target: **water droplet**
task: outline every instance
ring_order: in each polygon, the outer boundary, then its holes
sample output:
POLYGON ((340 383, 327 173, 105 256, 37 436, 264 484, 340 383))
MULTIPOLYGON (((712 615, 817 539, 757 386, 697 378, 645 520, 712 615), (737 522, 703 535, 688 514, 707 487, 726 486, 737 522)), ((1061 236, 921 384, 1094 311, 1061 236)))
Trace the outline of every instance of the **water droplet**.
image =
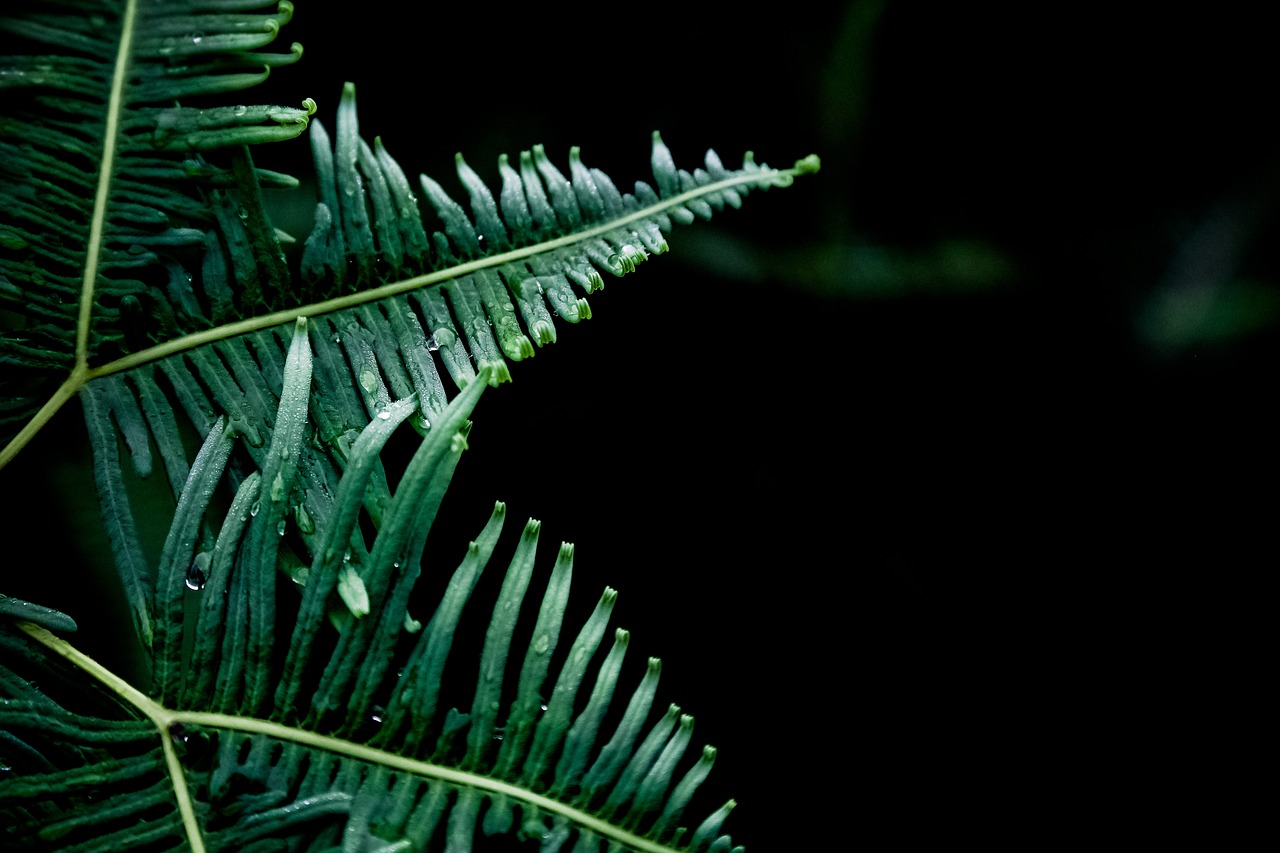
POLYGON ((188 588, 194 591, 200 590, 206 585, 211 557, 206 551, 196 554, 186 573, 185 583, 188 588))
POLYGON ((276 528, 278 535, 282 536, 285 534, 287 526, 286 519, 282 518, 278 523, 276 528))
POLYGON ((431 425, 430 421, 425 417, 420 418, 420 426, 424 429, 430 429, 431 425))
POLYGON ((250 516, 256 516, 260 510, 261 506, 260 501, 255 501, 250 510, 250 516))
POLYGON ((381 724, 387 711, 383 707, 375 705, 372 710, 371 721, 377 724, 381 724))
POLYGON ((285 489, 284 482, 281 473, 277 473, 272 484, 270 495, 272 502, 278 502, 283 498, 285 489))
POLYGON ((387 420, 390 418, 390 414, 389 410, 384 408, 377 413, 377 417, 383 420, 387 420))
POLYGON ((546 633, 539 635, 534 644, 534 651, 538 654, 544 654, 549 647, 549 637, 546 633))
POLYGON ((244 105, 237 105, 234 110, 234 114, 237 116, 244 116, 247 112, 247 107, 244 105))
POLYGON ((438 351, 439 345, 435 337, 433 336, 429 336, 426 343, 428 351, 433 352, 438 351))
POLYGON ((190 37, 193 44, 200 44, 204 37, 204 32, 196 32, 192 33, 190 37))
POLYGON ((296 507, 295 514, 295 520, 299 530, 302 534, 307 535, 314 533, 315 527, 314 521, 306 509, 304 505, 300 504, 296 507))
POLYGON ((376 374, 369 370, 364 370, 359 375, 359 381, 363 389, 368 393, 374 393, 378 386, 376 374))

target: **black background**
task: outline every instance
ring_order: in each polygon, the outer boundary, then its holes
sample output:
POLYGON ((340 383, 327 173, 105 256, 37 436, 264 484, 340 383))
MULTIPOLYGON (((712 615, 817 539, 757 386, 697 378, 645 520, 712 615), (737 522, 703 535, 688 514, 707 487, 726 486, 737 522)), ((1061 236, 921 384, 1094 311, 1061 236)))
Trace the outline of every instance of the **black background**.
MULTIPOLYGON (((647 654, 665 661, 659 703, 676 702, 697 718, 694 742, 720 748, 699 812, 734 796, 741 804, 725 828, 752 851, 824 848, 826 841, 874 836, 895 847, 958 837, 1026 841, 1073 836, 1088 819, 1041 818, 1067 799, 1092 816, 1110 810, 1123 783, 1104 772, 1086 792, 1066 781, 1099 757, 1150 673, 1134 645, 1184 642, 1166 603, 1205 575, 1250 563, 1276 469, 1274 431, 1277 141, 1268 124, 1276 83, 1259 22, 1214 13, 1133 15, 1023 13, 984 4, 856 3, 798 8, 531 7, 372 5, 356 16, 302 1, 281 39, 303 42, 306 56, 245 98, 293 105, 311 96, 329 129, 343 81, 356 82, 364 137, 379 135, 410 176, 425 171, 463 199, 452 170, 456 151, 496 187, 496 157, 540 143, 563 169, 570 145, 622 187, 648 177, 649 133, 660 129, 679 166, 692 170, 711 146, 732 166, 746 149, 775 167, 817 152, 823 171, 669 236, 672 251, 589 298, 595 316, 513 370, 514 383, 485 392, 442 526, 441 552, 479 531, 495 498, 508 502, 511 535, 526 516, 542 519, 545 565, 562 539, 576 543, 574 609, 584 616, 605 584, 621 591, 613 623, 632 630, 631 678, 647 654), (1221 307, 1240 295, 1249 322, 1214 336, 1144 334, 1151 309, 1175 294, 1221 307), (999 276, 973 270, 985 257, 999 276), (935 262, 959 245, 952 267, 935 262)), ((74 411, 26 452, 62 442, 64 519, 93 507, 77 480, 74 411)), ((259 153, 259 164, 306 176, 304 140, 259 153)), ((305 228, 306 206, 280 215, 284 228, 305 228)))

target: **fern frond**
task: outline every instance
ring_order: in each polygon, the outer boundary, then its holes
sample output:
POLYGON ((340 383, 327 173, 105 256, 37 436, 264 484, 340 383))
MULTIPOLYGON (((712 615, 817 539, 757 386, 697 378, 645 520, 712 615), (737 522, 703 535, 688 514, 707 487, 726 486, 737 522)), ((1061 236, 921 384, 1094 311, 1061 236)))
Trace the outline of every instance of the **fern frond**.
POLYGON ((81 400, 105 526, 141 647, 152 667, 145 690, 129 684, 50 632, 75 627, 68 616, 0 596, 0 762, 16 771, 0 780, 4 849, 372 849, 470 849, 478 831, 535 839, 542 849, 727 850, 726 804, 689 833, 680 821, 716 756, 692 747, 692 718, 675 705, 655 706, 660 664, 651 658, 620 716, 610 712, 625 681, 630 633, 608 627, 617 592, 607 587, 582 625, 566 624, 575 551, 560 545, 529 637, 519 635, 527 595, 540 587, 537 520, 523 526, 484 636, 470 696, 443 677, 465 609, 502 536, 503 504, 464 551, 438 602, 421 598, 424 546, 471 430, 470 415, 484 390, 511 379, 511 366, 558 339, 558 325, 591 317, 587 296, 666 249, 672 226, 705 218, 818 167, 816 157, 774 170, 746 156, 731 170, 710 150, 700 169, 680 170, 658 133, 652 134, 652 180, 623 191, 572 148, 563 172, 539 145, 498 161, 494 188, 458 154, 454 164, 463 199, 425 175, 412 182, 381 140, 361 138, 353 85, 345 86, 331 136, 307 99, 300 109, 226 102, 302 52, 266 53, 293 7, 256 0, 35 0, 8 4, 0 15, 0 87, 7 91, 0 132, 0 410, 2 468, 69 399, 81 400), (263 202, 263 187, 297 187, 294 178, 255 167, 249 146, 298 136, 308 126, 320 197, 299 258, 288 258, 263 202), (174 498, 161 547, 143 546, 135 481, 160 475, 174 498), (383 450, 411 430, 420 442, 405 468, 389 470, 383 450), (97 680, 115 700, 81 690, 62 659, 97 680))
POLYGON ((574 837, 637 851, 695 851, 730 842, 704 828, 693 845, 677 822, 716 757, 709 746, 683 771, 694 720, 673 705, 649 722, 661 666, 652 658, 617 724, 606 724, 630 643, 629 632, 616 628, 607 651, 608 621, 618 593, 608 587, 565 649, 574 548, 561 544, 530 636, 519 638, 518 619, 535 578, 539 522, 526 522, 494 601, 467 711, 440 709, 465 697, 446 688, 442 676, 463 607, 493 554, 507 512, 501 502, 465 553, 428 626, 416 632, 407 617, 432 522, 465 445, 471 412, 488 384, 482 373, 459 394, 424 438, 383 509, 383 522, 370 542, 357 520, 375 457, 415 409, 413 398, 395 403, 356 437, 334 496, 334 513, 304 574, 300 596, 276 597, 278 527, 302 464, 296 426, 305 423, 311 379, 307 324, 299 321, 292 336, 267 464, 233 486, 228 464, 244 450, 223 419, 214 424, 190 468, 148 600, 155 601, 150 695, 131 688, 33 621, 61 629, 71 627, 61 615, 0 599, 0 613, 22 621, 0 633, 0 643, 36 658, 23 633, 99 678, 121 704, 92 715, 67 710, 23 689, 21 675, 0 669, 6 701, 0 719, 25 770, 0 783, 0 811, 8 828, 6 849, 24 849, 56 839, 68 849, 109 841, 122 849, 240 849, 261 839, 317 851, 336 844, 469 849, 477 832, 539 838, 543 849, 555 850, 574 837), (199 560, 199 525, 217 514, 215 493, 235 489, 208 560, 199 560), (273 654, 273 616, 287 613, 293 627, 287 649, 273 654), (362 591, 363 607, 353 608, 343 582, 362 591), (195 636, 195 647, 184 654, 180 637, 195 636))
POLYGON ((269 262, 281 254, 261 210, 257 182, 295 186, 293 178, 255 171, 243 150, 247 144, 288 139, 302 132, 315 105, 207 107, 203 99, 249 87, 265 78, 272 67, 294 62, 302 53, 296 44, 288 54, 261 53, 292 14, 291 3, 243 2, 227 14, 201 14, 193 4, 173 0, 9 2, 0 14, 5 112, 0 118, 0 303, 8 319, 0 337, 0 389, 16 404, 5 413, 5 422, 14 426, 29 418, 67 377, 179 331, 205 297, 220 323, 241 310, 257 311, 253 287, 241 289, 242 306, 192 289, 191 280, 210 241, 259 248, 257 289, 284 283, 269 262), (231 153, 229 161, 217 166, 203 155, 216 150, 231 153))
POLYGON ((318 294, 337 294, 348 288, 367 289, 344 302, 367 301, 412 292, 431 338, 443 352, 456 354, 444 363, 455 382, 467 382, 474 371, 463 353, 478 367, 490 367, 497 382, 510 377, 506 362, 529 358, 538 347, 556 341, 555 317, 572 324, 591 316, 585 296, 604 287, 605 277, 622 277, 653 254, 665 253, 672 224, 708 218, 726 206, 738 207, 749 190, 789 184, 794 176, 817 168, 816 157, 781 172, 756 163, 748 151, 739 170, 726 169, 714 151, 707 151, 703 169, 679 170, 658 132, 653 133, 651 163, 657 188, 638 180, 632 192, 620 192, 608 175, 584 165, 579 148, 570 149, 568 177, 550 161, 541 145, 519 153, 517 171, 507 154, 498 159, 501 188, 495 195, 459 153, 456 157, 457 179, 466 192, 470 213, 431 177, 420 175, 421 195, 429 204, 435 222, 424 224, 417 195, 379 137, 370 146, 360 135, 353 83, 344 87, 333 141, 320 120, 311 123, 312 146, 321 188, 312 232, 306 241, 301 273, 318 294))

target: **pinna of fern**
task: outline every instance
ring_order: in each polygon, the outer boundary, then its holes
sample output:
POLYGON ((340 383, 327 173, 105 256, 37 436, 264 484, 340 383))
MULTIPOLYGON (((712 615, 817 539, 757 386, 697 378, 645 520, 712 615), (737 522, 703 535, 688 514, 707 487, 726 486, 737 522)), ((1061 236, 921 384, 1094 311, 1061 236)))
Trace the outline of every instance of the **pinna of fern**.
MULTIPOLYGON (((301 580, 301 596, 276 601, 277 560, 254 543, 280 539, 269 505, 285 502, 265 471, 254 471, 235 486, 211 552, 202 559, 194 531, 214 513, 238 440, 221 420, 210 432, 191 467, 155 577, 149 696, 125 684, 13 606, 22 623, 4 623, 5 659, 48 667, 21 638, 24 631, 97 677, 114 693, 114 703, 97 696, 91 712, 61 705, 25 678, 20 665, 0 668, 0 718, 17 774, 0 782, 7 849, 35 849, 54 840, 64 849, 266 849, 287 839, 304 840, 300 849, 432 849, 441 835, 449 849, 470 849, 476 831, 540 838, 542 850, 587 849, 690 850, 728 849, 720 828, 732 802, 688 832, 678 821, 715 759, 709 746, 683 771, 694 722, 674 705, 650 721, 660 669, 652 658, 621 715, 608 716, 629 644, 629 632, 606 628, 617 593, 608 588, 572 639, 565 623, 574 553, 566 543, 558 550, 514 686, 506 678, 522 603, 534 577, 539 522, 525 524, 491 613, 469 710, 442 712, 444 667, 463 608, 497 545, 506 512, 501 502, 466 551, 425 627, 408 613, 431 523, 466 443, 471 412, 488 382, 482 374, 456 397, 407 465, 371 544, 356 524, 375 457, 416 409, 415 400, 398 401, 361 431, 335 495, 335 514, 301 580), (276 613, 295 613, 293 624, 274 625, 276 613), (287 648, 273 652, 273 636, 289 637, 287 648), (187 600, 192 585, 201 587, 195 609, 187 600), (201 566, 199 584, 191 584, 191 566, 201 566)), ((292 339, 269 457, 296 466, 313 365, 304 321, 299 320, 292 339)), ((38 620, 64 630, 68 625, 53 615, 38 620)))

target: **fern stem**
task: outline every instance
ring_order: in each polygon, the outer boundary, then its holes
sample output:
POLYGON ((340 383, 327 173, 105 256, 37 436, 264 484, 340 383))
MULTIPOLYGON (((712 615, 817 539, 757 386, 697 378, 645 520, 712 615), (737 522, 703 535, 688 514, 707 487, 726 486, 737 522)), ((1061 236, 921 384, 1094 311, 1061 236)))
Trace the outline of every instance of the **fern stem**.
POLYGON ((107 204, 113 176, 120 117, 124 107, 124 91, 132 46, 137 0, 127 0, 121 21, 121 33, 106 116, 102 162, 99 175, 89 235, 76 335, 76 362, 78 366, 87 363, 89 328, 93 305, 93 297, 106 219, 107 204))
POLYGON ((261 719, 218 713, 172 710, 157 702, 93 659, 42 626, 20 621, 17 626, 61 657, 82 669, 152 721, 160 733, 166 760, 185 828, 193 851, 202 853, 205 849, 181 764, 168 733, 174 724, 195 725, 261 735, 281 741, 309 747, 422 777, 505 796, 566 820, 586 830, 636 853, 673 853, 674 848, 637 835, 590 813, 570 806, 557 799, 537 794, 525 787, 450 767, 433 764, 349 741, 261 719))
POLYGON ((816 171, 811 155, 790 168, 762 170, 737 175, 695 188, 585 230, 553 239, 355 293, 227 324, 174 339, 89 369, 85 380, 112 374, 216 341, 294 321, 300 315, 315 317, 420 289, 442 282, 460 278, 480 270, 498 267, 567 246, 595 239, 634 222, 648 220, 662 213, 700 198, 745 184, 787 186, 796 176, 816 171))
POLYGON ((375 765, 457 785, 503 795, 565 819, 637 853, 672 853, 673 848, 636 835, 591 814, 568 806, 558 800, 537 794, 526 788, 496 779, 418 760, 348 741, 260 719, 213 713, 178 711, 170 713, 176 722, 258 734, 331 752, 375 765))
POLYGON ((83 670, 151 720, 159 732, 168 770, 181 816, 193 853, 204 853, 205 848, 182 767, 169 736, 170 726, 179 721, 179 716, 132 686, 123 679, 61 638, 41 626, 28 622, 18 622, 17 626, 61 657, 83 670))

